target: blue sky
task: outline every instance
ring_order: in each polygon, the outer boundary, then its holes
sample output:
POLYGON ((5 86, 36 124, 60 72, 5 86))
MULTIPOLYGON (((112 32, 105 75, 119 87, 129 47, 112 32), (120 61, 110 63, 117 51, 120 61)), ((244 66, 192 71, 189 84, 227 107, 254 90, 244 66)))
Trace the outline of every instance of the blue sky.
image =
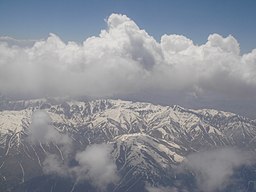
POLYGON ((68 40, 81 41, 92 35, 98 35, 101 29, 106 27, 104 20, 112 13, 118 13, 125 14, 136 22, 142 28, 159 40, 162 34, 182 34, 193 40, 197 45, 206 42, 208 35, 212 33, 218 33, 224 36, 231 34, 239 41, 242 52, 247 52, 256 47, 256 40, 255 36, 256 32, 256 0, 163 0, 67 0, 0 0, 0 36, 10 36, 21 39, 36 39, 45 38, 51 32, 55 33, 60 36, 63 40, 68 41, 68 40))

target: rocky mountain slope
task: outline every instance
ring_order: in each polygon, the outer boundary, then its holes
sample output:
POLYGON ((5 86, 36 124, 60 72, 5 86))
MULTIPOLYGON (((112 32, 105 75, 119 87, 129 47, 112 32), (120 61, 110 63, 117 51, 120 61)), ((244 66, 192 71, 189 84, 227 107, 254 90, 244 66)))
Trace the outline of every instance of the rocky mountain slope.
MULTIPOLYGON (((152 187, 165 186, 175 187, 175 191, 199 191, 193 170, 184 172, 178 171, 180 165, 187 161, 188 154, 230 146, 249 151, 254 155, 256 143, 256 122, 250 119, 232 113, 208 109, 197 110, 187 109, 177 106, 162 106, 145 103, 115 100, 75 101, 71 99, 47 99, 12 101, 2 100, 0 106, 0 191, 121 191, 152 191, 152 187), (45 172, 46 159, 53 153, 66 167, 61 168, 66 170, 77 166, 78 161, 76 153, 89 146, 106 142, 111 148, 111 156, 114 161, 119 179, 103 188, 96 188, 91 179, 78 180, 68 176, 66 172, 61 175, 57 172, 45 172), (35 135, 31 127, 35 126, 33 115, 38 111, 43 111, 47 117, 45 122, 38 121, 41 127, 48 126, 47 130, 49 135, 40 132, 35 135), (151 188, 147 188, 148 184, 151 188)), ((247 170, 241 177, 240 170, 236 173, 242 182, 237 182, 235 186, 240 185, 246 190, 250 190, 247 185, 256 176, 254 166, 250 167, 246 166, 242 168, 247 170)), ((39 116, 39 120, 46 118, 39 116)), ((169 192, 174 188, 168 188, 169 192)), ((221 190, 228 190, 228 187, 221 190)))

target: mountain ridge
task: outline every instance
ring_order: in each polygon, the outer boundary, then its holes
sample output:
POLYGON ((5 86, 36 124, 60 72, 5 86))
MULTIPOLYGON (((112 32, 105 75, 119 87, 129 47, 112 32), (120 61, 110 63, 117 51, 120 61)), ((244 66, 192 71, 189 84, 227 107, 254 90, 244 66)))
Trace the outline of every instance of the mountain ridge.
MULTIPOLYGON (((65 143, 50 138, 45 141, 37 138, 38 144, 32 143, 28 140, 30 136, 33 123, 33 114, 37 111, 43 111, 50 118, 45 122, 38 122, 45 126, 49 126, 46 131, 62 139, 67 135, 74 151, 78 151, 95 144, 107 143, 112 146, 112 155, 120 175, 121 181, 110 190, 121 191, 134 191, 136 187, 141 190, 146 182, 155 186, 162 185, 175 185, 177 178, 182 183, 193 176, 188 173, 184 175, 185 180, 179 178, 176 168, 185 161, 190 153, 233 146, 253 151, 256 143, 256 122, 250 119, 233 113, 207 109, 196 110, 184 108, 178 105, 170 106, 155 105, 148 103, 106 99, 90 101, 74 101, 59 99, 41 99, 34 100, 10 102, 0 110, 0 149, 1 159, 0 166, 3 171, 1 184, 8 186, 4 189, 13 190, 12 186, 21 186, 36 177, 44 175, 43 166, 48 153, 54 154, 64 160, 74 161, 67 156, 64 147, 65 143), (10 171, 13 164, 17 171, 10 171), (135 178, 127 181, 127 177, 135 178), (31 170, 37 170, 33 174, 31 170)), ((24 191, 29 188, 25 187, 24 191)))

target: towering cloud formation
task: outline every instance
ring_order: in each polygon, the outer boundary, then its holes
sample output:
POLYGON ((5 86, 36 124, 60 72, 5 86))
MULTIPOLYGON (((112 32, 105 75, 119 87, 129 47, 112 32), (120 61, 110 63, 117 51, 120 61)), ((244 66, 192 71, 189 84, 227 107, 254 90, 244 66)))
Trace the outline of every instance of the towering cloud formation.
POLYGON ((134 21, 124 15, 112 14, 107 20, 108 27, 97 36, 90 37, 81 44, 73 42, 64 43, 58 36, 52 34, 45 40, 36 41, 32 47, 15 46, 4 38, 0 38, 0 92, 6 94, 31 94, 40 96, 70 94, 96 96, 106 96, 134 94, 144 91, 152 92, 157 91, 167 93, 178 91, 195 96, 207 94, 212 95, 221 95, 240 98, 251 97, 255 99, 256 91, 256 51, 240 56, 239 44, 233 36, 223 37, 217 34, 211 34, 204 45, 195 45, 192 40, 180 35, 163 35, 159 43, 145 31, 139 28, 134 21))

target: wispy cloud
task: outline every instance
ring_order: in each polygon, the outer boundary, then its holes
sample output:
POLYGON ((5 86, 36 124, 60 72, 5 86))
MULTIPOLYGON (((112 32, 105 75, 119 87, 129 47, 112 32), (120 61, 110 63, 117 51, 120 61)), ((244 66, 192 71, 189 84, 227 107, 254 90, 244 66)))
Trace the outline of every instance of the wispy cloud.
POLYGON ((234 173, 235 169, 239 168, 240 166, 253 164, 252 163, 255 158, 251 153, 234 148, 227 147, 203 152, 199 152, 191 154, 187 157, 187 161, 185 163, 185 167, 194 172, 197 180, 198 187, 203 191, 214 192, 222 189, 233 183, 232 182, 231 177, 234 173))
POLYGON ((35 144, 39 142, 43 143, 44 144, 51 143, 51 142, 62 145, 71 145, 72 141, 71 140, 66 134, 62 134, 58 132, 54 126, 52 125, 52 121, 50 117, 47 112, 38 110, 39 111, 35 111, 32 115, 31 124, 29 127, 29 135, 28 139, 33 143, 35 144))
POLYGON ((29 47, 33 46, 36 41, 37 41, 39 40, 25 39, 16 39, 12 37, 8 36, 0 36, 0 41, 1 43, 5 43, 9 45, 10 46, 17 46, 22 47, 26 48, 24 47, 29 47))
POLYGON ((47 144, 52 143, 59 145, 64 154, 64 159, 55 154, 48 153, 45 158, 43 162, 43 170, 45 174, 54 174, 63 177, 69 177, 75 180, 76 182, 89 181, 90 183, 101 191, 104 191, 109 184, 117 182, 119 178, 115 161, 111 155, 112 145, 106 144, 94 144, 89 146, 83 151, 70 151, 73 147, 72 140, 68 135, 60 133, 51 125, 51 120, 49 115, 44 111, 35 111, 32 116, 32 122, 29 128, 29 132, 28 137, 30 141, 34 144, 39 144, 39 142, 43 144, 47 144), (77 162, 75 166, 70 166, 69 163, 72 160, 77 162))
POLYGON ((49 154, 46 158, 43 163, 43 170, 45 174, 54 174, 63 177, 69 177, 74 180, 78 183, 80 182, 87 181, 93 186, 97 188, 97 189, 101 191, 105 191, 107 186, 112 183, 118 182, 119 178, 117 172, 117 168, 114 160, 111 155, 111 151, 112 149, 111 145, 105 144, 96 144, 89 146, 83 151, 76 153, 75 158, 77 165, 73 166, 68 166, 68 161, 62 160, 55 154, 49 154))
POLYGON ((75 173, 78 180, 87 180, 91 181, 93 185, 97 187, 101 190, 104 191, 107 185, 111 183, 116 183, 119 179, 118 175, 117 174, 117 168, 115 162, 113 158, 110 154, 112 149, 111 145, 103 144, 95 144, 93 145, 88 147, 83 151, 76 154, 76 159, 79 165, 71 170, 75 172, 75 173))

